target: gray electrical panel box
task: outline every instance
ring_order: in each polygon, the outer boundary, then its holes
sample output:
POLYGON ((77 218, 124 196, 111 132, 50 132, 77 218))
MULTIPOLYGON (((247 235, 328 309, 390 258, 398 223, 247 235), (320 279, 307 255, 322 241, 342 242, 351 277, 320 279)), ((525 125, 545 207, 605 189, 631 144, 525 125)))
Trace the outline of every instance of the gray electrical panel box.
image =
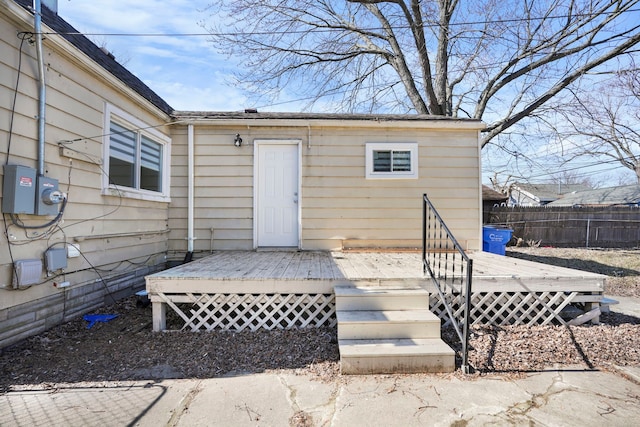
POLYGON ((58 191, 58 180, 42 176, 38 176, 37 181, 37 188, 35 208, 35 215, 58 215, 59 209, 57 202, 52 201, 51 194, 58 191))
POLYGON ((36 170, 32 168, 20 165, 4 165, 2 208, 2 213, 23 214, 34 214, 35 210, 34 208, 36 197, 36 188, 37 184, 36 175, 36 170))

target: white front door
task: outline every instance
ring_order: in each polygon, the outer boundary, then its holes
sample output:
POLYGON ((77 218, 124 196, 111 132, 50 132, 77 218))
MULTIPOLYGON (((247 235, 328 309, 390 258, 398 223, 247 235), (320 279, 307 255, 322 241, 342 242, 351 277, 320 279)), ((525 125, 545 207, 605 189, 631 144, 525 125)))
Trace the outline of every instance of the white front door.
POLYGON ((256 183, 256 207, 257 247, 298 247, 299 230, 298 215, 299 186, 298 181, 298 158, 299 146, 298 141, 256 141, 257 152, 256 183))

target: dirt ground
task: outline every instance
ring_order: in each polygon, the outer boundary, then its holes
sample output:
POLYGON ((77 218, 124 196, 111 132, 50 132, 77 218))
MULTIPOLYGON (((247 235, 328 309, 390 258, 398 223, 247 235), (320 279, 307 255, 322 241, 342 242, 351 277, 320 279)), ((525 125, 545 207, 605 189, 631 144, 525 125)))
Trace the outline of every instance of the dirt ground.
MULTIPOLYGON (((339 356, 335 328, 241 332, 152 332, 150 306, 140 306, 135 296, 98 310, 94 314, 117 314, 116 318, 107 322, 99 322, 87 329, 88 321, 78 318, 0 351, 0 392, 34 386, 45 387, 55 383, 115 381, 120 380, 178 378, 207 378, 236 373, 269 371, 286 369, 317 376, 318 380, 331 381, 339 377, 339 356)), ((640 318, 611 313, 602 315, 601 324, 571 327, 558 325, 529 327, 519 326, 476 328, 472 329, 470 359, 476 375, 491 373, 514 375, 558 365, 578 365, 594 369, 615 369, 616 364, 640 366, 640 318)), ((509 248, 508 255, 601 273, 608 275, 607 296, 640 296, 640 250, 601 250, 537 248, 509 248)), ((442 337, 457 349, 453 332, 445 330, 442 337)))
POLYGON ((607 296, 631 296, 640 297, 640 249, 586 249, 552 248, 541 247, 537 248, 525 248, 507 247, 507 255, 537 262, 582 270, 607 275, 605 292, 607 296))

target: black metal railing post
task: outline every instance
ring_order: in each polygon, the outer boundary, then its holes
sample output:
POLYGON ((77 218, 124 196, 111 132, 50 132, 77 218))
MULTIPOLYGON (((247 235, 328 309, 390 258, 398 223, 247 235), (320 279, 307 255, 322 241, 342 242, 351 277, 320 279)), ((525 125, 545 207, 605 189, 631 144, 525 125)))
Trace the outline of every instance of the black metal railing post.
MULTIPOLYGON (((424 262, 426 258, 426 250, 427 232, 425 224, 427 223, 427 208, 426 203, 423 203, 422 216, 422 225, 423 223, 422 232, 422 250, 423 270, 423 274, 427 274, 426 266, 424 262)), ((426 194, 423 196, 426 197, 426 194)))
POLYGON ((462 363, 461 367, 463 372, 466 374, 470 374, 470 368, 468 360, 469 335, 470 323, 471 299, 472 285, 473 263, 473 259, 468 259, 467 270, 467 276, 465 294, 464 326, 463 329, 463 342, 462 363))
POLYGON ((453 235, 425 193, 423 197, 422 252, 423 274, 429 274, 443 304, 450 321, 456 332, 461 343, 462 371, 469 374, 468 347, 470 323, 473 263, 453 235), (459 304, 464 304, 461 319, 455 317, 453 306, 448 299, 446 294, 454 300, 457 296, 459 304))

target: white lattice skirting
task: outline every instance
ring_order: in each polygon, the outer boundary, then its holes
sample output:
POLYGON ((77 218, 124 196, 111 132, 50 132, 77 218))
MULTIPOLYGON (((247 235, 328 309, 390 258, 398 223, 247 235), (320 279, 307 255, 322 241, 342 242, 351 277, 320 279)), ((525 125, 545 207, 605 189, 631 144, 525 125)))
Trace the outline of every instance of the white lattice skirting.
MULTIPOLYGON (((181 329, 194 331, 218 329, 240 331, 247 329, 254 331, 260 329, 284 329, 327 326, 335 326, 337 322, 335 312, 335 298, 333 294, 230 294, 226 293, 204 294, 172 294, 158 293, 154 300, 164 303, 174 311, 184 323, 181 329)), ((564 323, 559 314, 565 307, 584 298, 579 292, 480 292, 472 294, 471 325, 542 325, 552 323, 564 323)), ((429 295, 429 304, 431 311, 443 319, 445 327, 451 324, 445 308, 436 292, 429 295)), ((461 319, 463 306, 459 294, 450 294, 445 295, 452 306, 455 318, 461 319)))
MULTIPOLYGON (((560 323, 564 323, 560 316, 560 312, 577 298, 578 292, 483 292, 471 294, 471 325, 544 325, 555 321, 560 323)), ((430 294, 430 310, 441 318, 445 320, 445 325, 451 325, 445 308, 438 294, 430 294)), ((461 319, 463 315, 463 305, 459 294, 444 294, 453 308, 454 317, 461 319)))
POLYGON ((240 331, 247 329, 254 331, 260 329, 287 329, 336 325, 335 306, 335 299, 333 294, 226 294, 222 293, 208 294, 185 294, 175 295, 158 293, 159 299, 164 302, 184 321, 184 326, 180 329, 195 331, 203 329, 208 330, 218 329, 240 331))

